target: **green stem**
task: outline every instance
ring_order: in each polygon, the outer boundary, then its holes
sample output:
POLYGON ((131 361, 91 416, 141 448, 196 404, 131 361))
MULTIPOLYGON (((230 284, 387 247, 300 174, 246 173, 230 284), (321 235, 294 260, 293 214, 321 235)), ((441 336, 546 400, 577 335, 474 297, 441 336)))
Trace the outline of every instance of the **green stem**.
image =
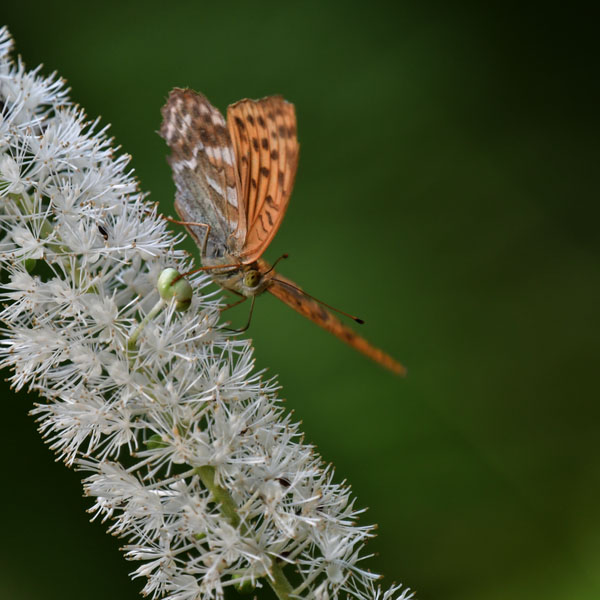
POLYGON ((271 573, 273 580, 269 579, 269 583, 272 588, 280 600, 289 600, 293 591, 292 586, 284 573, 281 565, 275 561, 273 561, 271 567, 271 573))
MULTIPOLYGON (((215 469, 211 466, 202 466, 195 469, 202 482, 210 492, 214 500, 218 503, 222 513, 234 527, 239 527, 243 534, 248 533, 247 528, 241 521, 237 511, 237 507, 228 491, 215 483, 215 469)), ((267 577, 269 584, 280 600, 291 600, 291 596, 293 588, 283 571, 283 567, 274 560, 272 560, 270 572, 271 577, 267 577)))
POLYGON ((139 336, 141 332, 149 321, 153 319, 160 311, 163 308, 165 301, 161 298, 155 305, 138 326, 134 332, 131 336, 128 341, 128 350, 134 350, 139 336))
MULTIPOLYGON (((205 487, 210 491, 215 501, 219 504, 221 512, 230 522, 235 527, 240 526, 240 518, 237 512, 237 508, 229 493, 223 488, 215 483, 215 469, 211 466, 202 466, 195 469, 205 487)), ((244 526, 242 529, 243 533, 246 533, 244 526)))

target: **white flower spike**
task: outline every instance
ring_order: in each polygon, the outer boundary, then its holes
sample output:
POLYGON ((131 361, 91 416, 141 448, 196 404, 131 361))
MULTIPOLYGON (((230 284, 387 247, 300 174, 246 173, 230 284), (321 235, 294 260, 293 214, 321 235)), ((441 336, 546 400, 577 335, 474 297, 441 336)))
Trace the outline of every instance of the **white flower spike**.
POLYGON ((405 600, 413 596, 396 585, 384 592, 374 583, 379 577, 362 568, 363 545, 373 534, 373 527, 356 525, 359 513, 347 487, 333 482, 333 474, 311 447, 304 444, 298 428, 282 410, 276 396, 276 384, 255 371, 250 342, 234 338, 218 325, 220 301, 203 290, 209 281, 203 274, 192 281, 195 292, 177 275, 191 268, 163 220, 145 201, 127 167, 128 157, 114 158, 109 140, 69 101, 63 81, 56 76, 45 77, 11 59, 12 41, 6 28, 0 29, 0 265, 4 272, 2 290, 0 365, 10 369, 13 388, 30 387, 47 400, 33 409, 48 444, 64 462, 86 472, 85 493, 95 501, 90 512, 107 522, 109 531, 127 540, 126 557, 141 563, 133 575, 147 578, 142 594, 172 600, 221 599, 229 586, 245 591, 270 584, 278 598, 405 600), (127 467, 117 460, 127 452, 127 467))

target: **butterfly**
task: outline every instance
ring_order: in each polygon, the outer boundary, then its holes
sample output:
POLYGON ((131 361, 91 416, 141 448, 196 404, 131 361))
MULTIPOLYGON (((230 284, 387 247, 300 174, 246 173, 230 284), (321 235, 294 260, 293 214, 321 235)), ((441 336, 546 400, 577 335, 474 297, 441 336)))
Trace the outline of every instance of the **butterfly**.
POLYGON ((279 96, 270 96, 257 100, 243 99, 229 106, 226 120, 204 95, 189 89, 174 88, 170 93, 162 112, 161 134, 170 148, 172 154, 168 157, 176 188, 175 209, 199 247, 203 266, 217 284, 243 297, 241 301, 267 291, 297 311, 367 356, 397 374, 405 374, 405 368, 393 358, 372 345, 343 323, 319 302, 290 280, 280 275, 261 257, 277 232, 288 206, 298 163, 299 148, 294 105, 279 96))

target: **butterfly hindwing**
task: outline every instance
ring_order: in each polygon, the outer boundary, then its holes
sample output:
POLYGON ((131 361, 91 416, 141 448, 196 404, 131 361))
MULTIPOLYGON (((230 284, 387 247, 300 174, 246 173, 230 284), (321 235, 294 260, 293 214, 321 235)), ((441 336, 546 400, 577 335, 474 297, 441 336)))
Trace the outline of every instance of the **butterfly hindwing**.
POLYGON ((295 107, 280 96, 271 96, 258 100, 242 100, 230 106, 227 112, 228 126, 235 150, 241 189, 246 211, 247 232, 241 254, 245 262, 251 262, 260 257, 278 230, 288 205, 293 186, 297 165, 299 148, 296 131, 295 107))
POLYGON ((365 339, 343 323, 314 299, 306 294, 293 282, 277 273, 271 280, 268 291, 302 315, 306 317, 357 350, 399 375, 403 375, 407 372, 403 365, 381 350, 372 345, 365 339))
POLYGON ((183 221, 205 223, 211 227, 205 249, 206 228, 194 225, 187 226, 207 258, 219 258, 226 252, 239 255, 246 235, 246 213, 240 193, 240 187, 233 145, 223 116, 202 94, 186 89, 175 88, 170 94, 166 104, 162 110, 163 119, 160 134, 167 142, 172 152, 169 158, 176 187, 175 208, 183 221))

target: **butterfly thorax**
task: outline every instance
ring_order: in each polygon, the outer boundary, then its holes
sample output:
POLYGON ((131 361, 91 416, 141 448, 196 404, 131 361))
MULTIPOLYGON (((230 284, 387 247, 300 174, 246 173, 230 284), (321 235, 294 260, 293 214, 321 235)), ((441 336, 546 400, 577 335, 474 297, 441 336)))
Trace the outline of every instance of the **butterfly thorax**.
MULTIPOLYGON (((209 272, 214 282, 219 285, 246 297, 250 297, 258 295, 265 291, 270 284, 271 275, 269 274, 270 268, 268 264, 261 260, 248 264, 242 264, 232 267, 225 267, 222 269, 211 269, 209 272)), ((231 264, 224 260, 212 261, 205 258, 203 262, 205 266, 216 266, 219 264, 231 264)))

